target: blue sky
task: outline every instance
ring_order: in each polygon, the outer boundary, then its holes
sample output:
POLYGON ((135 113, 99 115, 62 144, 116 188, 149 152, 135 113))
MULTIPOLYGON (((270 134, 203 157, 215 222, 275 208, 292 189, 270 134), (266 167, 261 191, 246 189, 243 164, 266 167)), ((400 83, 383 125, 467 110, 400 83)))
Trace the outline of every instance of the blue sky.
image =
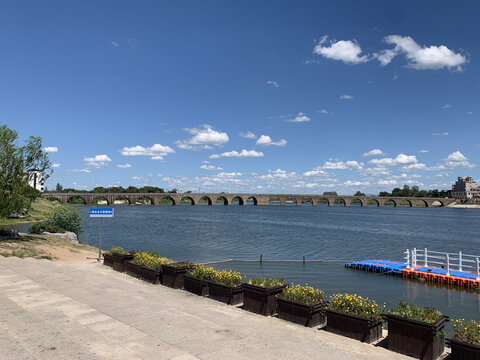
POLYGON ((98 186, 149 185, 195 191, 322 193, 329 190, 348 195, 360 190, 369 194, 406 185, 448 190, 458 175, 479 178, 477 162, 480 150, 478 135, 480 81, 480 44, 478 40, 480 3, 473 1, 261 1, 81 1, 19 1, 3 2, 0 14, 0 122, 18 131, 22 140, 31 135, 41 136, 56 169, 46 185, 52 189, 58 181, 65 187, 88 189, 98 186))

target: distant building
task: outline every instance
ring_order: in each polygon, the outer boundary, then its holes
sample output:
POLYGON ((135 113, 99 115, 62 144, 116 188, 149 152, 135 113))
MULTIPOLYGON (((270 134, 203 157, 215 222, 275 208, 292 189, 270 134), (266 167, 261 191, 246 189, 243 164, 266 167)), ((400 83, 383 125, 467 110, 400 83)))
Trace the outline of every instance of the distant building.
POLYGON ((28 173, 28 182, 31 187, 41 192, 45 191, 44 190, 44 177, 42 172, 35 170, 30 170, 28 173))
POLYGON ((461 199, 480 198, 480 188, 476 184, 472 177, 466 176, 468 177, 458 177, 458 179, 452 187, 451 196, 457 199, 461 199))

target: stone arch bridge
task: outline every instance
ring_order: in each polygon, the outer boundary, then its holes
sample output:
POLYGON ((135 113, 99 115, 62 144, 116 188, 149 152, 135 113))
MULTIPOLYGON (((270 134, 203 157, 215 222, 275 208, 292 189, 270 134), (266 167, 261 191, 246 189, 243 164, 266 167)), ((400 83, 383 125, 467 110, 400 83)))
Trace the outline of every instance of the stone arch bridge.
POLYGON ((149 200, 152 205, 158 205, 167 201, 175 206, 185 202, 193 205, 204 204, 213 205, 217 204, 230 205, 234 203, 240 205, 245 205, 249 204, 258 205, 267 205, 275 203, 283 206, 293 204, 300 206, 303 204, 310 204, 316 207, 320 202, 327 203, 329 207, 339 203, 349 207, 353 202, 363 207, 370 205, 375 205, 379 207, 383 207, 387 201, 391 201, 395 207, 400 205, 414 207, 419 203, 423 206, 427 207, 438 206, 447 206, 455 203, 456 199, 446 198, 395 197, 360 196, 322 195, 288 194, 249 194, 241 193, 237 194, 233 193, 42 193, 41 198, 54 198, 58 200, 62 203, 67 203, 73 198, 78 198, 82 199, 85 205, 95 204, 96 200, 101 200, 108 205, 112 205, 118 200, 126 201, 133 206, 140 200, 149 200))

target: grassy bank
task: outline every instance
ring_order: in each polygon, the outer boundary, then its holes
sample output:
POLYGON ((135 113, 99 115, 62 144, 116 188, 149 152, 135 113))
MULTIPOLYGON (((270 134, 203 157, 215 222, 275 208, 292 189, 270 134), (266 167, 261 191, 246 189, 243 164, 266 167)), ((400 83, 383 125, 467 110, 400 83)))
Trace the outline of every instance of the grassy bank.
POLYGON ((4 237, 0 237, 0 256, 8 257, 13 256, 21 258, 30 257, 40 259, 57 260, 69 262, 78 262, 85 261, 87 257, 92 258, 98 257, 98 249, 87 245, 73 243, 64 237, 48 235, 33 235, 29 234, 16 238, 4 237))
POLYGON ((28 215, 24 218, 20 219, 10 219, 0 218, 0 227, 8 225, 16 225, 24 223, 44 221, 48 214, 59 208, 72 205, 64 205, 56 201, 50 201, 43 199, 38 198, 32 203, 32 207, 29 211, 28 215))

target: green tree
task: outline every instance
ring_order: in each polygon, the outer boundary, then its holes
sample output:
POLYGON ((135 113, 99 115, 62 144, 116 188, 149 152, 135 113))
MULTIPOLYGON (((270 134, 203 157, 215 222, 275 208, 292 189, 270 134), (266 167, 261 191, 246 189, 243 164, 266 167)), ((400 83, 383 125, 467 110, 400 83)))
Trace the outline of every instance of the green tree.
POLYGON ((56 187, 56 191, 59 192, 61 192, 63 190, 63 186, 59 183, 57 183, 56 187))
POLYGON ((336 191, 326 191, 328 192, 323 192, 323 195, 335 195, 336 197, 337 193, 336 191))
POLYGON ((42 149, 42 140, 38 137, 31 136, 24 146, 18 146, 18 133, 4 125, 0 125, 0 217, 6 217, 13 213, 20 213, 25 209, 29 209, 31 203, 40 193, 29 186, 28 181, 33 174, 29 173, 30 170, 35 170, 43 174, 45 181, 52 172, 50 162, 47 155, 42 149))
POLYGON ((356 196, 366 196, 365 193, 360 192, 362 191, 358 191, 353 195, 356 196))

